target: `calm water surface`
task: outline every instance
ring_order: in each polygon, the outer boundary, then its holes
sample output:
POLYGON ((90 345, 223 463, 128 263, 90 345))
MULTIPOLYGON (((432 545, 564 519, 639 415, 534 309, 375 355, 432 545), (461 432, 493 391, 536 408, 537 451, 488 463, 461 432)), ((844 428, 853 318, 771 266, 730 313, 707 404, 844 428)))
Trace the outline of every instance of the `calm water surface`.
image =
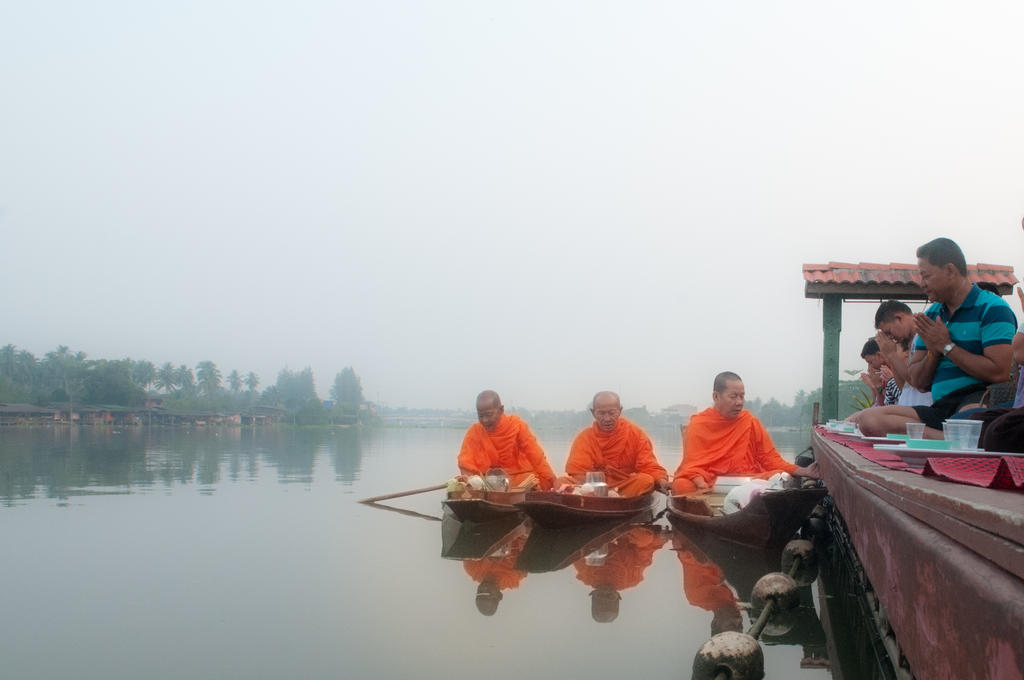
MULTIPOLYGON (((10 428, 0 432, 0 525, 5 545, 0 596, 0 678, 486 678, 557 677, 611 678, 651 676, 689 678, 694 653, 710 636, 711 612, 689 603, 682 588, 683 573, 669 533, 652 535, 663 547, 644 551, 617 541, 605 563, 631 569, 613 622, 596 623, 591 608, 592 575, 581 562, 556 571, 530 574, 504 592, 494 616, 478 612, 473 565, 441 557, 442 525, 436 520, 393 513, 355 503, 358 498, 441 483, 452 475, 462 432, 454 429, 304 430, 35 430, 10 428)), ((805 649, 798 643, 765 646, 767 678, 827 679, 828 671, 799 669, 805 649)), ((440 518, 441 491, 391 501, 394 507, 440 518)), ((651 431, 660 460, 671 472, 679 460, 678 431, 651 431)), ((572 431, 537 432, 556 469, 562 469, 572 431)), ((790 458, 807 446, 808 434, 775 434, 780 450, 790 458)))

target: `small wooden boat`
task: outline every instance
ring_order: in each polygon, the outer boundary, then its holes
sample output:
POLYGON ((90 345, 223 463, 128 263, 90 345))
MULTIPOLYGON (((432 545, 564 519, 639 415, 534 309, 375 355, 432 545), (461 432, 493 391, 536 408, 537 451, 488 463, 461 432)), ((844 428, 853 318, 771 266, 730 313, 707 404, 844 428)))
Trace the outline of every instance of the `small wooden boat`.
POLYGON ((526 519, 520 513, 508 514, 487 522, 460 521, 451 514, 445 513, 442 523, 442 545, 441 556, 446 559, 463 560, 471 560, 482 559, 493 553, 514 538, 530 531, 526 519))
POLYGON ((747 506, 732 514, 721 514, 722 494, 671 496, 668 501, 668 516, 671 523, 682 531, 704 531, 743 545, 764 548, 781 548, 797 531, 816 505, 827 495, 827 490, 821 487, 765 491, 754 496, 747 506))
POLYGON ((609 543, 639 524, 650 523, 653 519, 652 509, 647 509, 627 520, 607 520, 579 525, 556 528, 537 526, 533 527, 517 561, 517 568, 532 573, 550 572, 562 569, 609 543))
POLYGON ((481 523, 512 516, 519 516, 522 511, 515 505, 524 501, 527 495, 525 491, 496 491, 467 489, 457 497, 449 497, 443 503, 455 516, 459 521, 469 521, 481 523))
POLYGON ((532 519, 535 525, 550 528, 557 528, 604 522, 611 520, 625 521, 651 509, 655 501, 655 491, 643 495, 632 497, 609 497, 587 496, 553 492, 528 492, 524 500, 515 506, 532 519))

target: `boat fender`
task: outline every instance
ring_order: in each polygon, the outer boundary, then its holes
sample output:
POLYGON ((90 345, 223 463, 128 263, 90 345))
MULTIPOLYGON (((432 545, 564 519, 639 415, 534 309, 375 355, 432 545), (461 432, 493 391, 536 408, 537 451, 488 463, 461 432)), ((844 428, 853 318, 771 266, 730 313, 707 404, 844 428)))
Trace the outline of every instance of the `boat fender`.
POLYGON ((731 680, 762 680, 764 676, 764 657, 760 644, 752 636, 739 632, 727 631, 714 636, 701 647, 694 659, 692 680, 712 680, 721 673, 731 680))
POLYGON ((817 556, 812 542, 804 539, 790 540, 785 546, 781 559, 781 571, 791 576, 798 585, 802 586, 812 584, 817 577, 818 573, 817 556), (799 557, 799 564, 796 563, 799 557))
POLYGON ((751 607, 758 610, 762 610, 769 601, 775 601, 777 610, 786 611, 799 606, 800 602, 797 583, 789 575, 778 572, 763 575, 755 584, 751 594, 751 607))

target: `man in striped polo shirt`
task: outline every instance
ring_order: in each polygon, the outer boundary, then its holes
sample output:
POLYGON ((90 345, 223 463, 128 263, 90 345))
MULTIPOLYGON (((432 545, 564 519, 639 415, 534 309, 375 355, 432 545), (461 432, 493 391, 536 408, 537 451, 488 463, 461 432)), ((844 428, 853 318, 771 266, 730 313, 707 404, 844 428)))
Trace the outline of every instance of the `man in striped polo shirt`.
POLYGON ((917 255, 922 288, 934 304, 923 314, 915 314, 917 336, 909 364, 909 382, 924 392, 930 388, 934 402, 931 406, 894 406, 869 409, 856 418, 861 431, 869 436, 906 432, 906 422, 924 422, 926 438, 942 439, 942 421, 959 411, 975 406, 989 384, 1005 381, 1009 376, 1012 354, 1011 344, 1016 327, 1016 317, 1000 296, 980 289, 968 280, 964 255, 956 243, 946 238, 938 238, 918 248, 917 255))

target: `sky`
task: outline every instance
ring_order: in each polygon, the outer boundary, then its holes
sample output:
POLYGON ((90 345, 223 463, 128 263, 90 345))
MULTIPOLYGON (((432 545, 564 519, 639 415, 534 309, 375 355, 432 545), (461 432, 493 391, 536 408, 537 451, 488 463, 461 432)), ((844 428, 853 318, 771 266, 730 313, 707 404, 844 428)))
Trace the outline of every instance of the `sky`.
MULTIPOLYGON (((821 303, 803 297, 802 263, 915 261, 915 247, 939 235, 956 239, 969 261, 1024 267, 1024 41, 1024 2, 618 2, 183 2, 60 2, 3 3, 0 13, 0 341, 41 355, 62 343, 93 358, 127 358, 253 371, 269 386, 281 368, 311 368, 324 399, 337 371, 352 365, 370 399, 392 406, 472 409, 477 392, 495 388, 507 405, 533 409, 580 409, 598 389, 618 390, 625 406, 708 405, 714 374, 727 369, 743 376, 749 397, 786 401, 821 384, 821 303)), ((840 369, 860 368, 859 348, 872 332, 873 305, 845 305, 840 369)))

